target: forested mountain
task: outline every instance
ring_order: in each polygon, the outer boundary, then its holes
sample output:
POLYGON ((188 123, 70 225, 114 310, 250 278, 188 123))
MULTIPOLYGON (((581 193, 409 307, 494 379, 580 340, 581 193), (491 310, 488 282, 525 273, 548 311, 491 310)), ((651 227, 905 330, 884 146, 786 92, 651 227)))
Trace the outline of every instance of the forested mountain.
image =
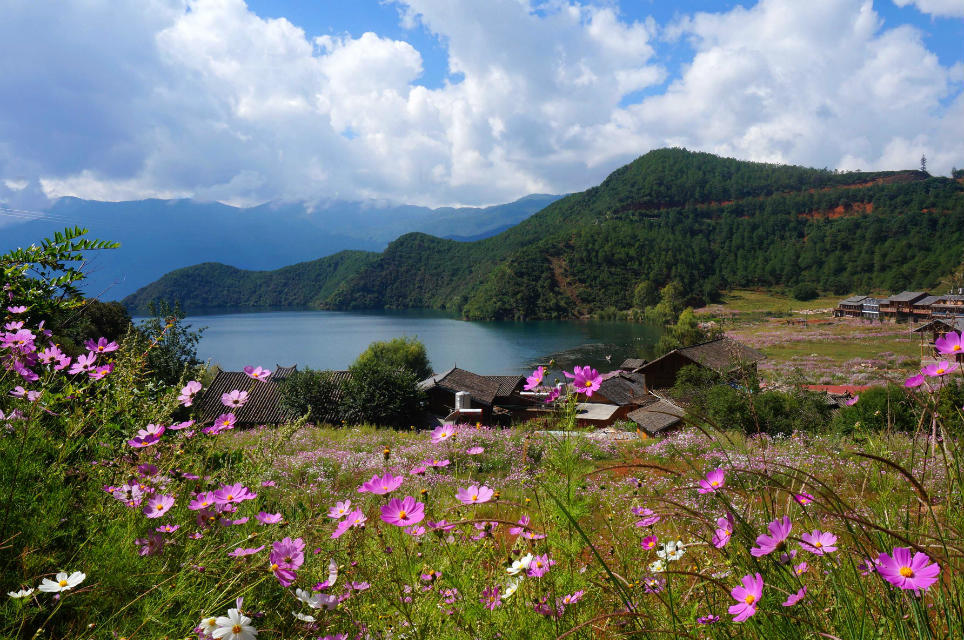
POLYGON ((99 253, 86 268, 85 293, 105 299, 120 299, 175 269, 203 262, 222 262, 246 269, 273 269, 349 249, 380 251, 391 241, 409 231, 429 231, 441 235, 489 237, 523 220, 561 196, 533 194, 510 203, 481 208, 436 208, 351 201, 330 201, 308 209, 302 203, 268 204, 246 208, 187 200, 148 200, 125 202, 100 202, 61 197, 41 218, 0 227, 0 252, 34 243, 67 226, 79 225, 90 229, 90 237, 107 239, 121 243, 120 249, 99 253))
MULTIPOLYGON (((681 282, 693 302, 713 298, 720 290, 731 287, 794 285, 805 281, 837 294, 860 290, 928 288, 961 263, 964 234, 964 185, 917 171, 844 173, 790 166, 746 162, 678 149, 652 151, 612 173, 600 186, 560 199, 518 225, 494 237, 464 244, 419 233, 405 234, 355 270, 337 270, 323 284, 325 295, 312 297, 310 304, 319 308, 356 309, 438 308, 460 312, 466 317, 479 319, 569 317, 607 308, 629 309, 636 286, 645 281, 657 288, 672 281, 681 282)), ((187 282, 171 287, 165 277, 125 301, 134 306, 159 296, 180 300, 188 309, 200 307, 199 288, 187 282)), ((286 304, 260 287, 231 292, 232 299, 257 300, 260 305, 286 304)), ((221 298, 209 292, 235 285, 216 281, 204 284, 209 305, 221 298)), ((214 268, 198 266, 195 277, 214 268)), ((289 277, 296 283, 300 264, 289 277)))

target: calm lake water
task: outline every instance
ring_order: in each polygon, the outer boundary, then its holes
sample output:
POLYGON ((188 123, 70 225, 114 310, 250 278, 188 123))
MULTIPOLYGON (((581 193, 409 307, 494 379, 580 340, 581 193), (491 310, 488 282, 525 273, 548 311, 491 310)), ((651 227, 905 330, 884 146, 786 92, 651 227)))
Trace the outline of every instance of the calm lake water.
POLYGON ((194 327, 206 327, 198 347, 199 357, 230 370, 238 370, 249 364, 273 369, 277 364, 322 369, 346 369, 372 341, 402 336, 416 337, 424 343, 435 371, 443 371, 455 365, 484 375, 527 373, 536 365, 554 358, 562 368, 585 363, 608 371, 606 356, 610 354, 613 368, 626 357, 648 357, 660 331, 646 325, 593 321, 471 322, 432 312, 374 312, 278 311, 274 312, 197 315, 185 320, 194 327))

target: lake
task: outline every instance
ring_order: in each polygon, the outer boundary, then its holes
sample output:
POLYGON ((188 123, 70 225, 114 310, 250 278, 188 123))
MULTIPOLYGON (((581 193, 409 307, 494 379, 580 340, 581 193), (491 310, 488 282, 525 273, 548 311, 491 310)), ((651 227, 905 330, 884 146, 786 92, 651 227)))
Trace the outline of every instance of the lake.
POLYGON ((537 364, 555 359, 560 367, 569 368, 577 364, 589 364, 604 371, 614 368, 626 357, 651 357, 651 350, 660 334, 659 329, 646 325, 599 321, 470 322, 449 315, 433 312, 272 311, 268 312, 200 315, 190 316, 184 321, 196 328, 206 327, 198 347, 199 358, 232 370, 239 370, 248 364, 273 369, 277 364, 322 369, 346 369, 372 341, 404 336, 419 338, 425 345, 434 370, 440 372, 456 365, 483 375, 527 373, 537 364), (605 359, 611 355, 612 367, 605 359))

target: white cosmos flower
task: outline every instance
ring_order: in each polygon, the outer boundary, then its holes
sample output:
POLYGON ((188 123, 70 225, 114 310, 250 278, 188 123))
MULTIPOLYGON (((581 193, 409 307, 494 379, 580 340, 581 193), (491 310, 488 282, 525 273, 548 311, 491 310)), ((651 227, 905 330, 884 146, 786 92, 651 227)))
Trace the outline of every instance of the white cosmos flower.
POLYGON ((300 621, 310 623, 316 622, 316 618, 310 615, 303 614, 296 612, 292 612, 293 616, 300 621))
POLYGON ((533 556, 530 552, 517 560, 513 561, 509 568, 506 569, 509 574, 514 576, 528 569, 533 558, 533 556))
POLYGON ((210 636, 218 627, 215 615, 203 618, 197 627, 202 630, 205 635, 210 636))
POLYGON ((250 625, 251 619, 246 616, 242 615, 238 609, 233 608, 228 610, 228 615, 219 617, 216 620, 217 627, 211 634, 215 639, 236 640, 254 640, 259 632, 254 627, 250 625))
POLYGON ((8 592, 8 595, 12 598, 17 599, 24 598, 30 596, 34 591, 33 587, 29 589, 21 589, 15 592, 8 592))
POLYGON ((65 572, 61 572, 57 574, 54 581, 44 578, 38 588, 42 592, 54 593, 68 590, 80 584, 86 578, 86 574, 78 571, 69 575, 65 572))
POLYGON ((522 582, 522 577, 520 576, 509 580, 501 596, 502 599, 506 599, 511 596, 515 593, 522 582))
POLYGON ((660 549, 656 552, 658 557, 667 561, 675 561, 680 559, 684 554, 684 544, 681 540, 675 541, 670 540, 662 545, 660 549))
POLYGON ((650 564, 649 567, 650 571, 656 573, 660 573, 666 570, 666 564, 664 560, 660 559, 650 564))

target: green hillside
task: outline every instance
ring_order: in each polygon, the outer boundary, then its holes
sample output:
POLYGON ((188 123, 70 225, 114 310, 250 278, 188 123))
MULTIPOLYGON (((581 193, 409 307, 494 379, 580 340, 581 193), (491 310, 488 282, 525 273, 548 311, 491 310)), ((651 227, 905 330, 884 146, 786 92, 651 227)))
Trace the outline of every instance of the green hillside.
POLYGON ((723 288, 789 285, 808 281, 827 291, 917 288, 931 287, 960 264, 964 225, 964 187, 955 181, 915 171, 843 173, 791 166, 746 162, 678 149, 654 150, 612 173, 600 186, 560 199, 513 228, 491 238, 465 243, 414 233, 397 238, 382 254, 357 254, 345 267, 319 266, 323 261, 310 262, 273 272, 227 272, 223 265, 202 265, 172 273, 124 301, 132 307, 158 297, 179 300, 186 308, 203 307, 309 306, 342 309, 437 308, 460 312, 468 318, 492 319, 572 317, 609 307, 630 308, 635 287, 644 280, 658 287, 676 279, 696 302, 712 298, 723 288))

